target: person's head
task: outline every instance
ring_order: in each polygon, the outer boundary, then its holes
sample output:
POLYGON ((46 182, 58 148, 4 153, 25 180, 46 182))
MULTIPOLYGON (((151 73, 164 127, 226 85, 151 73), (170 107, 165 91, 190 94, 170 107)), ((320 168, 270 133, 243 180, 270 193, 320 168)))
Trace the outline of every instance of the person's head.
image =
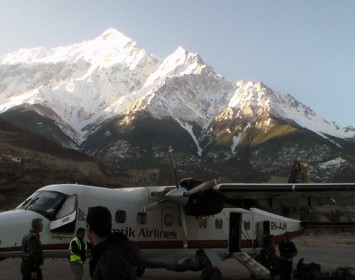
POLYGON ((286 231, 284 235, 284 239, 286 240, 290 240, 290 232, 288 231, 286 231))
POLYGON ((83 228, 78 228, 76 234, 77 237, 81 239, 84 239, 85 235, 85 229, 83 228))
POLYGON ((42 232, 43 228, 43 220, 40 218, 36 218, 32 220, 31 224, 32 230, 38 233, 42 232))
POLYGON ((95 245, 95 240, 93 240, 93 236, 94 238, 98 237, 100 239, 104 239, 111 233, 112 227, 112 216, 110 212, 106 207, 101 206, 98 206, 94 207, 89 207, 86 221, 87 229, 87 235, 90 241, 94 243, 95 245))
POLYGON ((268 235, 264 237, 264 245, 268 245, 272 243, 273 243, 273 235, 268 235))

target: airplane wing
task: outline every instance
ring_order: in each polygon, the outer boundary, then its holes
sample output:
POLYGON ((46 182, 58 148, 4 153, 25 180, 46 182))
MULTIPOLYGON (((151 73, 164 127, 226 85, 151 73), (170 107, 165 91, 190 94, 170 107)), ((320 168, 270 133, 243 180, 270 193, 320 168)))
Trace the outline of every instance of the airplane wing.
POLYGON ((255 207, 270 211, 276 212, 285 215, 285 212, 298 212, 302 209, 311 209, 318 206, 330 205, 347 206, 355 206, 355 183, 286 183, 282 184, 246 183, 221 183, 213 187, 213 191, 224 197, 224 202, 234 207, 250 208, 255 207))
MULTIPOLYGON (((289 217, 305 219, 301 216, 308 216, 321 206, 329 207, 320 210, 330 212, 325 215, 334 215, 330 210, 336 209, 338 217, 343 209, 336 207, 355 206, 355 183, 220 183, 216 180, 202 182, 191 179, 185 179, 180 182, 179 187, 167 187, 163 189, 159 189, 153 194, 157 201, 145 207, 146 212, 163 204, 161 203, 172 202, 178 204, 184 211, 185 215, 198 216, 213 215, 220 212, 224 207, 235 207, 247 209, 253 208, 257 208, 289 217)), ((355 207, 352 209, 345 210, 353 213, 353 217, 347 218, 355 221, 355 207)), ((315 214, 320 217, 322 214, 315 214)))
POLYGON ((331 199, 336 197, 341 198, 345 198, 355 194, 355 183, 297 183, 293 184, 287 183, 282 184, 250 183, 222 183, 213 187, 213 190, 223 195, 224 196, 236 199, 271 199, 276 197, 285 198, 303 198, 307 199, 311 198, 316 199, 331 199))

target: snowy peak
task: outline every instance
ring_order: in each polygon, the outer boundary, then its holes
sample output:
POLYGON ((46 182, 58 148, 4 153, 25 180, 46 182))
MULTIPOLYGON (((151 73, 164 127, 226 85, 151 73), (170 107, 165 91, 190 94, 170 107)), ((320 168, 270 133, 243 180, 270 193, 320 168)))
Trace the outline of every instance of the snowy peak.
POLYGON ((137 46, 136 42, 117 31, 113 29, 108 29, 101 35, 95 39, 81 44, 82 48, 81 52, 85 60, 90 61, 93 65, 101 67, 109 67, 115 64, 127 64, 130 69, 133 69, 137 64, 147 53, 141 48, 137 46))
POLYGON ((175 76, 181 76, 191 74, 199 74, 208 67, 202 60, 198 54, 189 52, 181 47, 179 47, 176 51, 164 59, 160 66, 155 73, 153 73, 146 83, 145 86, 151 85, 158 80, 164 78, 162 79, 169 78, 175 76))
POLYGON ((76 44, 49 49, 44 48, 26 49, 22 49, 16 52, 10 53, 0 58, 0 64, 43 64, 64 62, 69 63, 76 63, 81 59, 90 63, 95 67, 109 67, 114 64, 121 63, 127 64, 130 68, 134 68, 137 64, 146 54, 144 50, 137 46, 136 42, 112 28, 107 30, 102 34, 93 40, 86 41, 76 44))
POLYGON ((87 133, 85 127, 111 117, 118 112, 122 114, 132 101, 128 96, 140 89, 152 72, 156 70, 160 63, 159 59, 146 53, 144 49, 138 47, 135 42, 114 29, 109 29, 95 39, 68 46, 49 49, 41 48, 22 50, 8 54, 0 58, 0 74, 2 78, 0 82, 0 113, 22 104, 41 104, 53 109, 58 116, 65 122, 62 126, 70 125, 77 133, 76 141, 82 141, 87 133), (112 110, 112 104, 123 105, 117 110, 112 110))
MULTIPOLYGON (((228 106, 234 109, 237 117, 246 117, 252 121, 255 121, 260 118, 264 119, 264 129, 267 128, 265 124, 271 125, 270 119, 276 119, 300 126, 316 133, 326 138, 330 135, 340 138, 351 139, 355 137, 355 130, 350 128, 344 128, 340 127, 334 123, 329 122, 316 114, 313 110, 298 101, 289 94, 276 93, 260 82, 255 83, 253 82, 238 81, 235 93, 229 101, 228 106)), ((228 115, 230 119, 230 114, 224 114, 219 117, 228 115)))
POLYGON ((272 91, 265 86, 261 82, 257 83, 240 81, 237 84, 237 88, 234 95, 229 101, 228 106, 240 110, 243 115, 248 116, 259 115, 261 114, 260 109, 266 112, 270 112, 270 107, 271 97, 272 91))
POLYGON ((96 40, 99 40, 111 42, 116 42, 117 46, 118 45, 124 46, 128 41, 132 41, 131 39, 127 37, 122 33, 113 28, 109 28, 100 35, 96 40))
POLYGON ((198 54, 187 51, 180 46, 176 51, 163 60, 159 67, 149 78, 144 86, 147 90, 145 95, 136 103, 135 111, 148 111, 156 118, 171 117, 183 126, 187 123, 195 123, 204 128, 208 126, 217 113, 221 111, 225 105, 226 99, 228 99, 235 88, 235 83, 224 79, 222 76, 214 72, 211 67, 204 63, 198 54))
POLYGON ((190 74, 200 74, 203 69, 207 67, 207 66, 202 60, 198 54, 187 51, 180 46, 174 53, 169 56, 163 61, 162 66, 167 72, 165 73, 172 72, 175 74, 183 75, 190 74))

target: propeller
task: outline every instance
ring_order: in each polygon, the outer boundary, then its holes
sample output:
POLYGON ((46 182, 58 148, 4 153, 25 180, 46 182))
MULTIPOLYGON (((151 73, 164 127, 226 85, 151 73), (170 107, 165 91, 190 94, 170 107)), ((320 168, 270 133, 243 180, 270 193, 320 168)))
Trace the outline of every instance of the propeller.
POLYGON ((143 208, 144 213, 145 212, 153 210, 157 208, 161 205, 167 202, 171 202, 176 204, 179 208, 179 213, 183 231, 183 240, 184 248, 188 248, 188 236, 186 220, 185 211, 184 207, 188 204, 190 196, 197 195, 206 191, 212 188, 220 182, 216 179, 198 184, 198 185, 189 189, 186 187, 193 182, 197 182, 190 179, 178 183, 177 175, 176 162, 173 148, 169 145, 169 152, 170 158, 173 168, 174 175, 176 186, 177 187, 166 193, 165 198, 155 202, 143 208))

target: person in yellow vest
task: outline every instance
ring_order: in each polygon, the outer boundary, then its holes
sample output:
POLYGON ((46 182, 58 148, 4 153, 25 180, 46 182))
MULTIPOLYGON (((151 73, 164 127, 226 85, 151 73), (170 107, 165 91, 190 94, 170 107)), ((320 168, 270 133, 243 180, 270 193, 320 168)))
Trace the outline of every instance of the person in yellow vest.
POLYGON ((69 249, 70 253, 69 262, 70 260, 70 266, 74 274, 75 278, 75 280, 82 280, 83 278, 83 274, 84 270, 83 265, 86 259, 87 255, 87 243, 84 239, 85 235, 85 229, 83 228, 78 228, 77 232, 75 237, 73 237, 70 243, 69 249))

